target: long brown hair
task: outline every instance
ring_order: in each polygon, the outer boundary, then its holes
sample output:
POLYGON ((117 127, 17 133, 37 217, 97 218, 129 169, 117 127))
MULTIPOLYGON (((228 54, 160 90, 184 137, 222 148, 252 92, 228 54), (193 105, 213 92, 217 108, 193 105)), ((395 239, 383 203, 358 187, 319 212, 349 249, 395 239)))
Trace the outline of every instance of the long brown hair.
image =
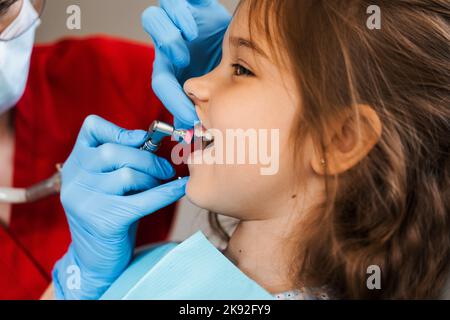
MULTIPOLYGON (((245 0, 240 3, 249 6, 249 26, 253 33, 262 33, 273 46, 272 51, 279 58, 281 51, 289 57, 289 66, 296 77, 302 104, 297 123, 297 132, 302 128, 313 136, 318 145, 323 146, 322 133, 333 116, 345 109, 351 109, 358 118, 356 104, 368 104, 376 111, 383 124, 383 131, 379 142, 367 157, 349 172, 338 176, 325 178, 327 200, 318 210, 309 213, 298 229, 299 246, 293 270, 293 277, 298 285, 328 285, 342 298, 358 299, 363 298, 401 299, 435 298, 439 296, 449 273, 450 260, 450 3, 446 0, 245 0), (367 268, 372 265, 380 266, 382 279, 381 290, 369 290, 366 283, 368 277, 367 268), (377 4, 381 10, 381 30, 370 30, 366 24, 368 18, 367 7, 377 4)), ((212 216, 213 227, 218 228, 217 219, 212 216)), ((300 147, 302 135, 293 135, 299 137, 296 142, 300 147)))

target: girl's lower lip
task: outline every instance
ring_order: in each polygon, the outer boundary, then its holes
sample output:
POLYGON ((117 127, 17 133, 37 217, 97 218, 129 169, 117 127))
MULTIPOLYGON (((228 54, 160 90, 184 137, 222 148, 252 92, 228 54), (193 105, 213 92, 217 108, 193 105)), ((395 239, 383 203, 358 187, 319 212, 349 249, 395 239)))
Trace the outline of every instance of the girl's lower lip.
POLYGON ((210 145, 206 147, 203 145, 201 149, 199 149, 192 151, 189 155, 188 165, 189 164, 201 164, 205 163, 202 160, 203 156, 212 152, 213 152, 215 145, 214 147, 214 143, 211 143, 210 145), (198 159, 196 162, 195 159, 198 159))
POLYGON ((214 141, 203 141, 202 144, 202 149, 204 150, 209 148, 213 146, 214 145, 214 141))

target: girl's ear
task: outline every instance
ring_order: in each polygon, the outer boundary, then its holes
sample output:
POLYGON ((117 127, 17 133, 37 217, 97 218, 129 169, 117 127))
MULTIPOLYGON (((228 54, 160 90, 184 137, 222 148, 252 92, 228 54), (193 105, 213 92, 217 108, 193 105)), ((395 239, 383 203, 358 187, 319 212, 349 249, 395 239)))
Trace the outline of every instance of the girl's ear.
POLYGON ((328 128, 325 140, 325 155, 321 152, 315 152, 311 161, 311 165, 316 174, 323 175, 334 175, 343 173, 351 169, 367 156, 378 142, 382 133, 382 125, 380 119, 374 109, 367 105, 357 105, 357 113, 360 119, 355 118, 354 114, 347 113, 334 122, 332 126, 328 128))

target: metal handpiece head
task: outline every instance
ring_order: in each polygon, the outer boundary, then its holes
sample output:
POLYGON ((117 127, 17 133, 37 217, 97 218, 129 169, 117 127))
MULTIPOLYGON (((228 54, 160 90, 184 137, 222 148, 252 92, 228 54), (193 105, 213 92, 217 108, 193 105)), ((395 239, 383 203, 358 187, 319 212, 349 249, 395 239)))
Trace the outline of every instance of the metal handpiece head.
POLYGON ((154 121, 151 125, 148 132, 147 140, 140 150, 148 151, 154 153, 159 149, 164 138, 171 137, 173 141, 176 141, 180 143, 191 144, 195 137, 204 141, 210 141, 213 139, 211 135, 206 132, 201 124, 197 125, 194 129, 188 130, 175 129, 174 127, 166 123, 159 121, 154 121))
POLYGON ((145 143, 140 149, 151 152, 156 152, 159 148, 164 138, 172 136, 175 130, 174 127, 166 123, 159 121, 154 121, 150 126, 149 131, 148 129, 147 139, 145 143))

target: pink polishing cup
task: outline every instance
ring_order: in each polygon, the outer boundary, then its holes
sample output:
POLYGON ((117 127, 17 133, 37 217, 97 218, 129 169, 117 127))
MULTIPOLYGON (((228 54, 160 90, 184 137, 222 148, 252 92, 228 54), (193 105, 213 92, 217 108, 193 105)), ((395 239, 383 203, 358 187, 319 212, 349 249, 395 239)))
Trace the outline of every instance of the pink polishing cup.
POLYGON ((186 131, 186 133, 184 137, 184 143, 189 144, 191 144, 193 140, 194 136, 194 129, 193 129, 186 131))

